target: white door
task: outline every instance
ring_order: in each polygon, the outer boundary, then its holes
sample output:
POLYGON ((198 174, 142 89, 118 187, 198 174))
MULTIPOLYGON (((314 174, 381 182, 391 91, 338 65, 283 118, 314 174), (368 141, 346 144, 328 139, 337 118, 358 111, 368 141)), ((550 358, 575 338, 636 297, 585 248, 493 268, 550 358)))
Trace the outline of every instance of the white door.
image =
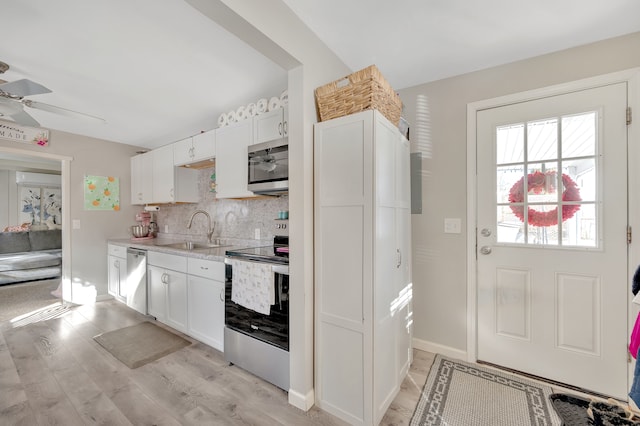
POLYGON ((477 254, 478 360, 484 361, 624 399, 627 393, 627 307, 629 287, 627 281, 627 174, 626 83, 621 83, 480 111, 477 116, 477 254))

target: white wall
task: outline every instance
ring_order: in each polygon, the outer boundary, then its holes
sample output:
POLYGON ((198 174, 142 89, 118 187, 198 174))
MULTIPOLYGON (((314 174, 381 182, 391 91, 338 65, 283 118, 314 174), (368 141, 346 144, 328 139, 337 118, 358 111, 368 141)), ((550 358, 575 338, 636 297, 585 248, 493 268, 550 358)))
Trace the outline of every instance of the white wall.
POLYGON ((406 107, 407 117, 411 124, 412 152, 423 152, 422 168, 423 214, 412 216, 413 236, 414 320, 414 344, 419 347, 462 353, 466 352, 467 273, 466 216, 467 179, 466 148, 466 107, 468 103, 595 76, 640 66, 640 32, 629 35, 505 65, 417 86, 398 91, 406 107), (461 234, 447 234, 443 232, 445 218, 463 218, 463 228, 461 234))
POLYGON ((63 261, 70 265, 70 278, 74 286, 74 299, 77 295, 84 294, 98 296, 107 294, 107 249, 106 240, 112 237, 127 237, 127 225, 133 224, 136 209, 130 205, 130 159, 138 148, 131 146, 63 132, 51 130, 49 146, 45 147, 0 140, 0 149, 19 150, 25 153, 45 153, 68 157, 72 157, 69 174, 70 182, 69 194, 70 208, 68 212, 63 209, 63 216, 80 220, 81 228, 77 230, 63 228, 63 233, 70 233, 70 258, 65 257, 63 261), (83 211, 83 180, 85 175, 114 176, 120 178, 120 211, 83 211))

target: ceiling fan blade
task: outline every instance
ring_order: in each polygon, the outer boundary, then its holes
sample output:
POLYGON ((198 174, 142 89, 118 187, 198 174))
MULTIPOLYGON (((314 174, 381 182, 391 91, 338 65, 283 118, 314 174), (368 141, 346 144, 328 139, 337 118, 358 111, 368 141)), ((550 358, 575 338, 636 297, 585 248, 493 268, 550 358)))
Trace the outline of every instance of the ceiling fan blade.
POLYGON ((36 120, 23 110, 10 114, 10 116, 16 123, 27 126, 34 127, 39 127, 40 125, 36 120))
POLYGON ((23 97, 27 96, 47 93, 51 93, 51 90, 39 84, 27 79, 22 79, 11 82, 0 84, 0 91, 7 93, 16 97, 23 97))
POLYGON ((49 112, 74 118, 89 119, 98 121, 103 122, 107 122, 102 118, 83 113, 44 103, 30 100, 22 100, 21 102, 28 107, 49 112))

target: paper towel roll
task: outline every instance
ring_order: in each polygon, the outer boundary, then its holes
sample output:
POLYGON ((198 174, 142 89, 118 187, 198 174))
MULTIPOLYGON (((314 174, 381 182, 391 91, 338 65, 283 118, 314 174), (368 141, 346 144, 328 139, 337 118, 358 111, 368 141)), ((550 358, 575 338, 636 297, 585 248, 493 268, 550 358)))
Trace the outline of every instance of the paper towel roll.
POLYGON ((219 116, 218 121, 218 126, 221 127, 228 125, 228 118, 226 113, 223 113, 219 116))
POLYGON ((238 120, 237 116, 236 111, 232 110, 227 113, 229 124, 231 124, 237 122, 238 120))
POLYGON ((258 100, 257 105, 257 114, 261 114, 262 113, 267 112, 268 104, 268 102, 266 98, 262 98, 258 100))
POLYGON ((281 103, 279 98, 274 96, 275 97, 270 98, 268 105, 268 111, 273 111, 281 107, 281 103))
POLYGON ((247 118, 255 116, 257 113, 257 107, 255 103, 249 103, 245 109, 245 114, 249 117, 247 118))
POLYGON ((243 106, 241 106, 237 108, 236 111, 237 120, 240 121, 241 121, 248 117, 245 114, 245 107, 243 106))

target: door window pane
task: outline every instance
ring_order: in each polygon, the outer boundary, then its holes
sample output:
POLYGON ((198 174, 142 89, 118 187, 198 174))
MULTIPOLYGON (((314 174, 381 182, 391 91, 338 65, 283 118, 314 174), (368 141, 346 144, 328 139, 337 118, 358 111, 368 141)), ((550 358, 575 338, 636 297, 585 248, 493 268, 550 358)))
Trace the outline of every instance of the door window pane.
MULTIPOLYGON (((563 168, 564 172, 576 185, 579 191, 579 196, 581 201, 596 201, 596 173, 595 158, 586 158, 588 159, 572 160, 567 160, 563 162, 563 168)), ((574 199, 573 199, 573 201, 579 201, 574 199)))
POLYGON ((516 243, 520 244, 525 243, 524 224, 514 213, 510 206, 498 206, 497 211, 497 233, 496 238, 498 243, 516 243))
POLYGON ((497 186, 497 199, 498 203, 509 203, 509 194, 514 185, 523 179, 524 173, 524 165, 516 165, 512 166, 497 167, 497 174, 496 178, 497 186))
POLYGON ((562 223, 562 246, 568 246, 597 247, 597 224, 594 204, 582 204, 579 211, 571 218, 562 223))
POLYGON ((523 162, 524 160, 524 123, 517 123, 515 124, 506 126, 498 127, 496 131, 496 164, 507 164, 523 162))
POLYGON ((527 182, 527 203, 541 203, 546 202, 557 203, 558 199, 557 188, 558 184, 557 167, 557 162, 550 162, 546 163, 531 164, 528 169, 527 182))
POLYGON ((558 119, 547 119, 539 121, 531 122, 527 124, 527 143, 528 161, 535 161, 555 159, 558 157, 558 124, 557 126, 558 119))
POLYGON ((528 234, 527 243, 534 245, 558 245, 558 212, 557 205, 533 205, 528 208, 529 223, 527 232, 528 234), (545 226, 537 226, 539 225, 547 225, 545 226))
POLYGON ((596 119, 597 117, 595 111, 583 114, 562 117, 562 157, 565 158, 589 156, 594 156, 596 153, 596 119))

